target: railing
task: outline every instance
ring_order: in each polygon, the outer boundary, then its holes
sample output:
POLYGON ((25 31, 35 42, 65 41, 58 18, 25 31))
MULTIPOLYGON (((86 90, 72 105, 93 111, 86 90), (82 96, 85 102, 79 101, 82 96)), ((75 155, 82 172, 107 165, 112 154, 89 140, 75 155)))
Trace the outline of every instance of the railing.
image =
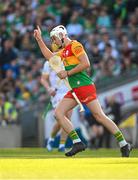
POLYGON ((97 89, 98 92, 102 92, 106 90, 106 91, 110 89, 112 89, 121 85, 126 84, 135 80, 138 79, 138 68, 132 71, 129 71, 125 73, 115 77, 107 77, 106 79, 97 81, 98 82, 95 82, 97 89))

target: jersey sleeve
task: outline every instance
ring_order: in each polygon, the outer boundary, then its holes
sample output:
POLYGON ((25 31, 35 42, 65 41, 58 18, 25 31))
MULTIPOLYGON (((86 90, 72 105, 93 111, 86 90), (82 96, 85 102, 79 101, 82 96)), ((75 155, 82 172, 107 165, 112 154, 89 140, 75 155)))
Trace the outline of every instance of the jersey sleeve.
POLYGON ((85 53, 85 51, 81 43, 80 43, 76 41, 72 43, 72 51, 75 56, 78 57, 83 54, 85 53))
POLYGON ((42 74, 50 74, 50 69, 49 62, 47 60, 44 64, 42 71, 42 74))

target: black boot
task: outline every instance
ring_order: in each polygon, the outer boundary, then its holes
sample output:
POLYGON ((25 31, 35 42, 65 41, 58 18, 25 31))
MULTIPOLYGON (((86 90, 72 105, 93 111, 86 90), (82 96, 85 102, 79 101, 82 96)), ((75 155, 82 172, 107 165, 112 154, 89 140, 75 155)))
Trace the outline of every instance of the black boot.
POLYGON ((78 142, 78 143, 73 144, 72 149, 68 152, 64 154, 67 156, 72 156, 80 152, 85 150, 86 149, 86 145, 82 142, 78 142))
POLYGON ((132 151, 132 146, 129 144, 126 145, 121 148, 120 149, 122 156, 123 157, 129 157, 130 153, 131 149, 132 151))

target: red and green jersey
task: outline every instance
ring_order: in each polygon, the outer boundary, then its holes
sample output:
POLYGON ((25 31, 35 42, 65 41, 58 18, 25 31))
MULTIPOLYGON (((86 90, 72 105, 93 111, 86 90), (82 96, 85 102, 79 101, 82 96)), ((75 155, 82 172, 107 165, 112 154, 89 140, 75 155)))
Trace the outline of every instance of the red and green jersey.
MULTIPOLYGON (((65 71, 66 69, 67 71, 72 69, 77 66, 80 62, 78 57, 83 54, 85 53, 85 51, 82 45, 82 44, 77 41, 73 40, 75 41, 73 41, 68 45, 60 51, 59 50, 58 54, 61 58, 63 61, 65 67, 65 71)), ((85 70, 84 70, 80 72, 72 75, 68 77, 68 80, 71 87, 74 88, 78 87, 83 86, 89 85, 93 83, 91 79, 87 74, 85 70)))

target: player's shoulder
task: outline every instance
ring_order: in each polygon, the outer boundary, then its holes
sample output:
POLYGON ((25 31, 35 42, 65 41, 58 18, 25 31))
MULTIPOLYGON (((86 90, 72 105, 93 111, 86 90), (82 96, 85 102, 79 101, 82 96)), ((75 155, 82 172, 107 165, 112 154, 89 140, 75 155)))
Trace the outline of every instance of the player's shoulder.
POLYGON ((45 61, 43 67, 49 67, 49 62, 47 61, 45 61))
POLYGON ((48 61, 45 61, 43 65, 43 69, 42 67, 43 72, 47 71, 45 72, 50 71, 50 66, 48 61))
POLYGON ((73 40, 72 43, 72 49, 73 49, 77 47, 83 47, 83 46, 79 41, 75 40, 73 40))
POLYGON ((75 41, 72 42, 72 46, 71 49, 74 54, 74 55, 78 57, 79 56, 83 53, 84 53, 84 49, 83 45, 79 42, 75 40, 75 41))
POLYGON ((78 41, 76 40, 72 40, 72 46, 82 45, 81 46, 83 45, 78 41))

